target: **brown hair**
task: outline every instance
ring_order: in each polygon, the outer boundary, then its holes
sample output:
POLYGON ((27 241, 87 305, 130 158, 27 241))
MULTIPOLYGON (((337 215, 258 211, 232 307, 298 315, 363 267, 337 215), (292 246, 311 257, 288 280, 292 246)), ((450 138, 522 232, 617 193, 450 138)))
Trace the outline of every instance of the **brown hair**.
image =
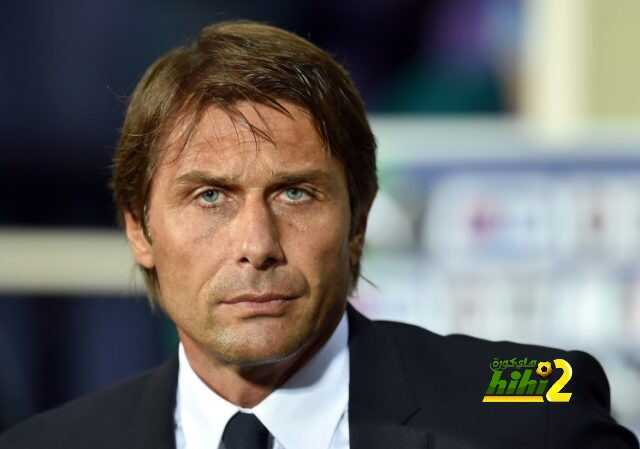
MULTIPOLYGON (((333 156, 343 164, 347 179, 352 217, 351 236, 364 230, 368 209, 377 191, 376 144, 367 119, 363 103, 347 72, 328 54, 301 37, 278 28, 254 22, 235 21, 215 24, 204 28, 192 44, 172 50, 160 58, 148 68, 132 94, 115 154, 111 186, 121 222, 124 211, 128 211, 142 224, 146 237, 146 208, 152 178, 159 159, 164 136, 186 115, 193 118, 190 130, 194 128, 205 109, 211 106, 222 108, 233 118, 248 123, 235 107, 236 102, 247 101, 268 105, 286 114, 286 110, 279 101, 287 101, 308 110, 323 142, 333 156)), ((158 296, 157 277, 154 269, 141 267, 151 300, 158 296)), ((360 272, 360 257, 352 263, 352 289, 356 285, 360 272)), ((252 131, 269 140, 260 129, 251 126, 252 131)))

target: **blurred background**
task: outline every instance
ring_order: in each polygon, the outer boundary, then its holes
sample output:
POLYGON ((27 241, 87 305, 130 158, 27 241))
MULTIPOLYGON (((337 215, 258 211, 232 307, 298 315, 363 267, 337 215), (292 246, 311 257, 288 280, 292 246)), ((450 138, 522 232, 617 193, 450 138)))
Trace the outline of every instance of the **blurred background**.
POLYGON ((123 235, 118 231, 108 185, 110 160, 128 96, 146 67, 165 51, 194 37, 203 25, 226 19, 245 18, 264 21, 301 34, 332 53, 350 71, 366 102, 379 143, 381 191, 372 211, 362 274, 371 282, 362 282, 353 304, 370 316, 415 323, 440 333, 465 333, 491 339, 529 342, 592 352, 604 365, 611 383, 614 416, 626 426, 640 431, 640 114, 639 3, 634 0, 528 0, 326 0, 319 2, 238 0, 228 1, 183 0, 97 1, 66 0, 59 2, 31 1, 4 3, 0 45, 4 62, 0 67, 0 187, 3 193, 0 211, 0 431, 25 417, 154 366, 175 350, 175 331, 160 314, 150 314, 123 235))

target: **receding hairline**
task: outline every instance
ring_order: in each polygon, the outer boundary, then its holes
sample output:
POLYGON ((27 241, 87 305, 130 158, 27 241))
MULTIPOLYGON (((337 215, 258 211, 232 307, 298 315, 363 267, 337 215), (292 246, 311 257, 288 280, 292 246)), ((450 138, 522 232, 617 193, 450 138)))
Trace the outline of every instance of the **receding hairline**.
POLYGON ((309 121, 316 136, 328 155, 335 157, 330 148, 327 140, 322 134, 316 119, 306 107, 286 99, 276 99, 278 106, 250 100, 240 100, 230 105, 204 104, 189 108, 183 107, 180 113, 166 119, 154 149, 158 163, 164 159, 167 153, 177 147, 176 153, 170 162, 177 161, 188 147, 205 145, 210 148, 209 137, 202 142, 194 142, 203 121, 212 114, 220 114, 213 123, 213 129, 224 132, 214 134, 214 138, 220 141, 233 133, 240 144, 249 142, 243 135, 249 136, 257 151, 263 141, 276 146, 274 131, 259 107, 266 107, 292 120, 296 120, 296 112, 300 113, 309 121), (256 114, 249 115, 241 110, 247 107, 256 114))

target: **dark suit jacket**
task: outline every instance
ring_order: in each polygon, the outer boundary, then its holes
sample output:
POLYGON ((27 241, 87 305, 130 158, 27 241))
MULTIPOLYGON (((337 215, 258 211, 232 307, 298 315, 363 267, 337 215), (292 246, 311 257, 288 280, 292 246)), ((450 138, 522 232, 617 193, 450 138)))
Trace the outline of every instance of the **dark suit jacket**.
MULTIPOLYGON (((638 442, 630 432, 617 424, 610 416, 609 389, 605 374, 597 361, 585 353, 503 342, 491 342, 460 335, 444 337, 414 326, 389 322, 371 322, 349 306, 351 376, 349 406, 350 441, 352 449, 476 449, 497 448, 520 449, 590 449, 638 449, 638 442), (541 360, 566 359, 573 366, 573 377, 566 389, 574 394, 569 403, 482 403, 491 375, 489 365, 495 356, 501 359, 524 358, 541 360)), ((173 419, 178 367, 178 360, 175 356, 161 367, 106 391, 85 397, 30 419, 0 436, 0 449, 105 449, 109 448, 154 449, 175 449, 173 419)))

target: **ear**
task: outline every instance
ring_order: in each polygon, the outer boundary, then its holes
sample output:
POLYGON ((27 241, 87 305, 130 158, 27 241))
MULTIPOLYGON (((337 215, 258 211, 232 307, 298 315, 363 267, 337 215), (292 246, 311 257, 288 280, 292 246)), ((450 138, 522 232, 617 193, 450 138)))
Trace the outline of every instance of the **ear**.
POLYGON ((130 211, 125 211, 124 214, 126 233, 129 244, 134 256, 135 261, 140 265, 148 269, 150 269, 154 267, 153 251, 150 243, 146 236, 141 222, 132 215, 130 211))
POLYGON ((371 201, 366 205, 358 218, 358 222, 350 239, 349 245, 350 259, 352 266, 356 264, 361 258, 364 247, 368 215, 373 201, 371 201))
POLYGON ((354 234, 351 238, 349 245, 350 263, 353 267, 359 261, 360 261, 364 246, 364 234, 354 234))

